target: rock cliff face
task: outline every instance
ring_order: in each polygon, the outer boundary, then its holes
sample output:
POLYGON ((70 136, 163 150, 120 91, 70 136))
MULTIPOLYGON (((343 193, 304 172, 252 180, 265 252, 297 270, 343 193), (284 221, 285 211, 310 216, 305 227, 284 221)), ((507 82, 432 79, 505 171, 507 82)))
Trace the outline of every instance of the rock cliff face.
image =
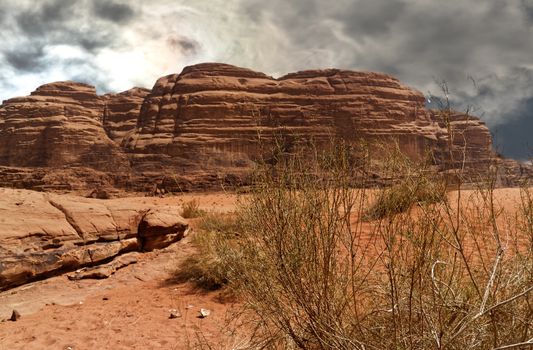
MULTIPOLYGON (((436 167, 443 172, 464 165, 471 172, 485 170, 494 158, 489 130, 478 118, 459 114, 445 115, 426 109, 424 95, 403 85, 396 79, 384 74, 347 71, 334 69, 297 72, 277 79, 246 69, 224 64, 207 63, 184 68, 182 73, 161 77, 151 91, 135 88, 122 93, 97 96, 93 87, 70 82, 48 84, 37 89, 31 96, 7 100, 0 108, 0 165, 12 167, 86 167, 106 173, 112 186, 146 191, 147 185, 159 184, 172 190, 210 187, 225 182, 235 183, 243 180, 260 153, 258 140, 267 145, 275 135, 282 135, 293 141, 313 139, 317 144, 336 136, 355 142, 365 141, 372 146, 398 144, 401 150, 414 159, 424 159, 430 154, 436 167)), ((0 170, 0 184, 8 181, 0 170)), ((8 172, 12 178, 21 172, 17 170, 8 172)))
POLYGON ((136 128, 141 106, 145 98, 150 92, 150 90, 142 88, 132 88, 132 89, 116 94, 107 94, 103 96, 104 103, 103 118, 103 125, 107 134, 117 145, 121 145, 123 138, 130 133, 136 128))
MULTIPOLYGON (((459 114, 444 116, 425 109, 425 99, 422 94, 403 85, 396 79, 384 74, 347 71, 333 69, 298 72, 276 79, 245 69, 221 64, 203 64, 185 68, 181 74, 169 75, 158 80, 152 91, 146 98, 141 109, 136 130, 125 138, 122 145, 129 154, 133 168, 146 171, 180 167, 184 173, 194 173, 214 168, 238 174, 240 166, 246 168, 258 155, 257 137, 267 144, 272 135, 284 135, 294 139, 312 139, 319 144, 333 137, 340 137, 355 142, 363 140, 371 145, 389 145, 395 142, 404 153, 415 159, 421 159, 431 153, 437 166, 442 170, 462 166, 463 160, 467 170, 479 170, 493 157, 490 132, 478 118, 459 114)), ((375 154, 382 151, 376 148, 375 154)))
POLYGON ((0 165, 31 167, 57 167, 81 165, 104 171, 123 171, 129 169, 129 163, 121 150, 106 134, 102 126, 102 112, 104 105, 103 100, 97 95, 94 87, 85 84, 70 82, 58 82, 41 86, 28 97, 15 98, 5 101, 0 108, 0 165))
POLYGON ((436 111, 430 111, 431 119, 437 122, 438 127, 437 136, 438 142, 432 151, 435 157, 437 163, 442 171, 464 168, 465 171, 472 173, 478 172, 478 175, 485 173, 490 165, 497 161, 496 157, 492 149, 492 138, 488 129, 484 123, 476 117, 469 115, 454 113, 448 114, 436 111))

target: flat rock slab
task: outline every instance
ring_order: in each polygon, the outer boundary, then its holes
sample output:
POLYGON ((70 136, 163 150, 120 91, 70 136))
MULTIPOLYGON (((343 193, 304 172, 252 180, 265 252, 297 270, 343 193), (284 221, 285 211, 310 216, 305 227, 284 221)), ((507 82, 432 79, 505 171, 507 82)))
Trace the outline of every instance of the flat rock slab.
POLYGON ((126 198, 109 200, 104 200, 23 190, 0 188, 0 290, 6 289, 63 272, 106 263, 116 256, 133 251, 145 251, 164 247, 184 237, 188 230, 188 224, 179 214, 179 206, 155 206, 126 198))
POLYGON ((66 276, 71 280, 90 279, 102 279, 107 278, 114 274, 117 270, 127 266, 138 262, 138 256, 140 253, 136 252, 132 252, 120 256, 115 259, 109 263, 97 266, 91 267, 86 267, 78 270, 66 276))

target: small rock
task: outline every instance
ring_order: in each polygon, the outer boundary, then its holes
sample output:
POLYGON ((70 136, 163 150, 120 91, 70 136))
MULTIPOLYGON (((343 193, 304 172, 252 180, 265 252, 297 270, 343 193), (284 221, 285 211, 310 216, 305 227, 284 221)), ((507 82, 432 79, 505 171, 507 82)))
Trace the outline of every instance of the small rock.
POLYGON ((176 318, 181 317, 181 315, 178 310, 174 309, 171 309, 169 310, 170 314, 169 318, 171 319, 175 319, 176 318))
POLYGON ((101 299, 105 301, 109 300, 109 298, 104 296, 104 297, 101 299))
POLYGON ((12 321, 16 321, 21 318, 21 314, 16 310, 13 310, 10 320, 12 321))
POLYGON ((205 318, 209 316, 211 312, 210 310, 206 309, 202 309, 204 308, 200 309, 200 313, 199 318, 205 318))
POLYGON ((193 308, 194 306, 190 304, 185 307, 187 310, 193 308))

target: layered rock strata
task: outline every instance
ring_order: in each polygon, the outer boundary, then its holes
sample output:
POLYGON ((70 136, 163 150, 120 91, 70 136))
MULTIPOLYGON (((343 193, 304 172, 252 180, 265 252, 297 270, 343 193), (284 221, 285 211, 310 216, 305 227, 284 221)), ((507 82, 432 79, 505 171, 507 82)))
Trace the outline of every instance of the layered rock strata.
POLYGON ((45 167, 84 166, 105 171, 129 171, 129 163, 118 145, 108 138, 102 126, 102 113, 104 106, 102 99, 97 95, 94 87, 82 83, 66 82, 59 82, 44 85, 38 88, 30 96, 10 99, 4 102, 0 108, 0 165, 24 167, 45 167))
POLYGON ((186 68, 181 74, 170 75, 159 79, 145 100, 141 109, 136 130, 125 138, 122 145, 129 154, 134 168, 144 172, 180 169, 180 173, 222 172, 237 177, 261 155, 260 146, 270 146, 273 137, 283 136, 293 142, 312 139, 317 144, 326 143, 333 138, 339 137, 357 144, 363 142, 369 146, 374 156, 379 156, 393 144, 413 159, 421 160, 429 157, 440 171, 461 168, 471 172, 480 171, 494 156, 491 149, 491 136, 485 125, 476 117, 452 113, 443 114, 425 109, 425 98, 421 93, 403 85, 396 79, 384 74, 347 71, 333 69, 298 72, 276 79, 245 69, 221 64, 202 64, 186 68))
MULTIPOLYGON (((453 113, 444 114, 426 109, 423 95, 385 74, 330 69, 298 72, 276 79, 251 70, 224 64, 207 63, 187 67, 180 73, 160 78, 151 91, 135 88, 122 93, 97 96, 93 88, 87 85, 69 82, 48 84, 37 89, 31 96, 7 100, 0 108, 0 165, 9 167, 0 172, 0 183, 10 182, 9 178, 19 178, 15 182, 20 185, 21 167, 93 169, 104 173, 108 178, 103 186, 132 190, 150 191, 159 187, 173 191, 201 189, 245 182, 254 163, 275 138, 282 136, 290 144, 305 140, 321 144, 333 138, 342 138, 354 143, 366 143, 378 157, 384 149, 396 145, 411 158, 430 161, 441 172, 462 168, 471 173, 483 172, 497 159, 492 150, 492 140, 487 127, 476 117, 453 113)), ((47 186, 50 182, 45 178, 39 186, 47 186)), ((94 184, 76 187, 89 189, 94 184)), ((517 168, 507 165, 506 169, 517 168)))
POLYGON ((132 88, 132 89, 116 94, 107 94, 103 96, 104 105, 103 116, 103 126, 110 139, 114 141, 117 145, 121 145, 123 138, 136 129, 138 118, 143 101, 150 92, 150 90, 142 88, 132 88))
POLYGON ((102 200, 22 190, 0 189, 0 290, 52 275, 86 266, 98 265, 126 252, 151 250, 164 247, 179 240, 186 234, 188 227, 186 222, 179 214, 180 207, 168 206, 152 206, 125 199, 109 200, 102 200))

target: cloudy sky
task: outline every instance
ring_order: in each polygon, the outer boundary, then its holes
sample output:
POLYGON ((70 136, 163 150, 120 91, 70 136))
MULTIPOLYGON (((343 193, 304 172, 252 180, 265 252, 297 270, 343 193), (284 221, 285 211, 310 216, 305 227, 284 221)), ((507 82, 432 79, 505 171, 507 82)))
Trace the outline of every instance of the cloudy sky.
POLYGON ((303 69, 332 67, 358 70, 387 72, 430 96, 440 94, 439 82, 446 81, 450 91, 450 97, 459 109, 471 108, 486 121, 494 135, 497 148, 508 156, 524 159, 533 154, 533 0, 208 0, 153 0, 149 1, 103 0, 0 0, 0 100, 19 95, 26 95, 43 83, 60 80, 76 80, 96 85, 99 92, 122 91, 134 86, 151 87, 159 76, 182 71, 183 66, 203 62, 224 62, 250 68, 276 76, 303 69))

